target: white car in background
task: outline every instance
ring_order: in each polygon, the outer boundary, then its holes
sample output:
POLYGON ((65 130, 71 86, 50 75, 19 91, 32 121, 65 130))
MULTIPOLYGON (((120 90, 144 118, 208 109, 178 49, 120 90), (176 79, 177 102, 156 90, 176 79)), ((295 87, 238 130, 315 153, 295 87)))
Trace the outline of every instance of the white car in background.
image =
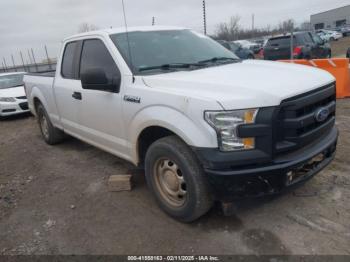
POLYGON ((255 54, 259 52, 261 48, 261 45, 247 40, 238 40, 233 42, 239 45, 244 48, 246 48, 252 50, 255 54))
POLYGON ((321 29, 323 30, 319 30, 316 32, 320 37, 321 39, 328 42, 329 41, 336 41, 342 38, 343 38, 343 34, 339 32, 336 31, 326 30, 321 29))
POLYGON ((15 73, 4 73, 0 74, 0 117, 18 114, 22 113, 29 112, 28 104, 27 99, 24 88, 23 78, 26 73, 24 72, 17 72, 15 73))

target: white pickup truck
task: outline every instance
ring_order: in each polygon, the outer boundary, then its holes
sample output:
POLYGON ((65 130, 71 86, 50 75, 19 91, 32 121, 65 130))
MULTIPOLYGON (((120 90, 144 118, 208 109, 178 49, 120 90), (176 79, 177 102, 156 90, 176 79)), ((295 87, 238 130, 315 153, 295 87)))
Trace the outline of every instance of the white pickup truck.
POLYGON ((334 157, 338 134, 335 124, 335 79, 327 72, 310 67, 274 62, 248 60, 243 62, 219 44, 205 36, 187 29, 170 27, 153 27, 136 28, 103 30, 76 35, 65 39, 55 74, 29 75, 24 78, 30 111, 37 116, 43 137, 48 144, 58 144, 68 134, 144 168, 147 182, 161 208, 172 217, 185 222, 193 221, 208 211, 215 201, 230 203, 239 199, 279 193, 285 189, 307 180, 328 165, 334 157))

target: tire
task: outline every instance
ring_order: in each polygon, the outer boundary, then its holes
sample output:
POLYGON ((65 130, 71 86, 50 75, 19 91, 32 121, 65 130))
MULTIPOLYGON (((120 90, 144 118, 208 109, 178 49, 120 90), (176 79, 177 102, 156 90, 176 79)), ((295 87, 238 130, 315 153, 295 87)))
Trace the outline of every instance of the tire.
POLYGON ((41 103, 39 103, 36 110, 37 112, 37 118, 40 130, 43 137, 46 143, 50 145, 54 145, 60 143, 64 140, 65 137, 64 132, 59 129, 54 127, 51 122, 47 113, 44 107, 41 103))
POLYGON ((332 54, 331 51, 329 51, 326 57, 326 58, 330 58, 328 59, 332 58, 332 54))
POLYGON ((335 38, 331 37, 330 40, 331 41, 335 41, 335 38))
POLYGON ((182 140, 175 136, 169 136, 156 141, 151 145, 146 154, 145 165, 146 181, 158 204, 167 214, 176 219, 183 222, 191 222, 197 219, 209 211, 213 204, 213 200, 206 177, 202 168, 193 152, 182 140))
POLYGON ((249 60, 252 60, 256 58, 252 55, 250 55, 246 58, 249 60))

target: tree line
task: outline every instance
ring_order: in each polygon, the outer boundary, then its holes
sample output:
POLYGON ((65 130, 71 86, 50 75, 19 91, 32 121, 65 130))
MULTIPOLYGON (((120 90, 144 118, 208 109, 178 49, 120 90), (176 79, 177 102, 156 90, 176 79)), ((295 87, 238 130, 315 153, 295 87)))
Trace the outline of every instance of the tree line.
POLYGON ((265 36, 269 36, 279 34, 284 34, 289 33, 293 31, 299 31, 312 30, 310 22, 304 22, 297 26, 293 19, 288 19, 279 23, 276 27, 266 26, 265 28, 255 29, 244 29, 240 24, 240 18, 237 14, 236 16, 232 16, 228 22, 223 22, 218 25, 216 30, 213 36, 214 39, 230 41, 238 40, 243 39, 249 39, 260 38, 265 36))

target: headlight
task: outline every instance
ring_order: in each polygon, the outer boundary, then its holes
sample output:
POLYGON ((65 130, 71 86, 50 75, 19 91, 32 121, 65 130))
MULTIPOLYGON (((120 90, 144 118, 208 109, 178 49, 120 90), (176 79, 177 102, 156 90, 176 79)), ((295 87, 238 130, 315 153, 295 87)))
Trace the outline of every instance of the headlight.
POLYGON ((225 111, 215 111, 217 112, 209 111, 205 112, 205 119, 216 131, 218 135, 219 145, 221 151, 228 151, 247 150, 255 148, 255 138, 239 138, 237 133, 238 126, 244 124, 251 124, 255 122, 255 119, 259 109, 249 109, 247 110, 225 111))
POLYGON ((0 97, 0 102, 14 102, 17 100, 15 98, 11 97, 0 97))

